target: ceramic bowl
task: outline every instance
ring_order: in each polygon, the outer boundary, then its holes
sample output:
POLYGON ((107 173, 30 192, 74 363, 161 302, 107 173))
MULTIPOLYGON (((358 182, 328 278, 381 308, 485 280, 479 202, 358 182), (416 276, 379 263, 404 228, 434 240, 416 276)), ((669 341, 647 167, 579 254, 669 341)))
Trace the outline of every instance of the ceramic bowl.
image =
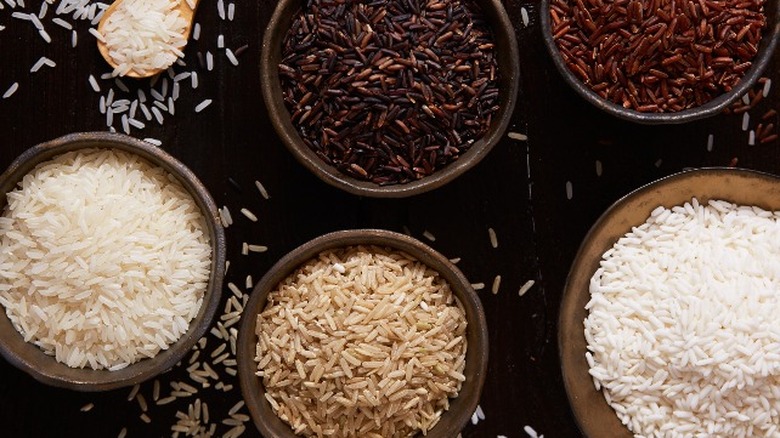
POLYGON ((764 6, 767 19, 767 24, 751 68, 746 71, 743 77, 732 90, 727 93, 722 94, 700 106, 677 112, 656 113, 644 112, 624 108, 623 106, 603 98, 593 91, 584 83, 569 69, 560 53, 553 37, 550 13, 550 0, 542 0, 540 8, 540 18, 545 45, 558 71, 569 86, 590 103, 596 107, 616 117, 638 123, 651 125, 662 124, 680 124, 716 115, 753 88, 770 62, 780 36, 780 9, 777 1, 767 1, 764 6))
POLYGON ((568 276, 560 309, 558 342, 565 388, 576 419, 583 434, 590 438, 630 438, 634 435, 620 422, 615 412, 608 404, 600 391, 596 391, 585 356, 587 343, 584 334, 584 321, 588 314, 585 305, 590 300, 589 281, 598 268, 603 254, 622 236, 646 221, 653 209, 663 206, 668 208, 688 202, 695 196, 702 205, 711 199, 724 200, 741 205, 754 205, 770 211, 780 210, 780 178, 767 174, 743 169, 725 168, 704 168, 676 174, 651 183, 636 190, 614 203, 598 220, 585 237, 575 258, 568 276))
POLYGON ((267 296, 283 280, 291 274, 302 264, 324 251, 344 247, 359 245, 375 245, 405 252, 439 273, 449 284, 465 310, 468 325, 466 338, 468 343, 464 373, 466 377, 458 396, 450 401, 450 408, 442 416, 440 420, 427 434, 427 438, 451 438, 457 435, 475 411, 486 375, 489 348, 486 321, 480 300, 464 275, 442 255, 421 242, 406 235, 383 230, 363 229, 334 232, 314 239, 293 250, 276 263, 255 287, 245 308, 240 329, 237 350, 239 379, 243 395, 254 422, 261 434, 267 438, 292 438, 296 437, 289 425, 281 420, 273 411, 265 397, 262 379, 256 376, 257 364, 255 360, 258 338, 256 334, 257 315, 265 308, 267 296))
POLYGON ((190 323, 188 331, 166 350, 160 352, 153 358, 143 359, 120 370, 115 371, 72 368, 57 361, 35 345, 24 341, 22 336, 13 326, 3 309, 0 313, 0 354, 13 365, 45 384, 81 391, 102 391, 137 384, 169 370, 186 354, 209 327, 221 297, 225 260, 225 238, 223 229, 218 219, 217 207, 207 190, 194 174, 183 164, 161 149, 151 144, 125 135, 102 132, 88 132, 69 135, 34 146, 20 155, 0 177, 0 212, 7 204, 6 194, 14 189, 18 182, 39 164, 67 152, 91 148, 112 148, 140 156, 151 164, 163 168, 177 179, 193 198, 203 213, 212 247, 211 274, 200 310, 190 323))
POLYGON ((305 144, 291 121, 290 114, 284 103, 278 71, 278 66, 282 58, 282 44, 292 20, 304 3, 300 0, 280 0, 265 31, 261 56, 261 85, 264 99, 272 123, 281 140, 299 162, 326 183, 356 195, 383 198, 396 198, 416 195, 445 185, 480 162, 501 138, 509 125, 516 102, 519 85, 519 52, 514 30, 507 14, 500 0, 482 0, 480 3, 493 31, 496 45, 498 66, 500 72, 498 112, 494 116, 490 127, 484 136, 477 141, 455 161, 421 179, 402 184, 382 185, 349 176, 323 161, 305 144))

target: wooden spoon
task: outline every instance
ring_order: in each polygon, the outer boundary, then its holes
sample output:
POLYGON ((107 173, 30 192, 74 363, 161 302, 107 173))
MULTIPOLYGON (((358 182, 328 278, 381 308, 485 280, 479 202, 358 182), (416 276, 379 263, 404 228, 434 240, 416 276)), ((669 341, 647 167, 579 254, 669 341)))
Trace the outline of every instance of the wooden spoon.
MULTIPOLYGON (((177 6, 173 10, 178 10, 180 15, 187 23, 184 29, 183 36, 186 44, 192 29, 195 12, 200 0, 171 0, 176 2, 177 6)), ((108 19, 116 10, 123 0, 115 0, 104 13, 98 25, 97 31, 102 35, 104 26, 108 19)), ((99 52, 111 67, 116 68, 117 65, 111 56, 105 43, 98 39, 97 44, 99 52)), ((147 70, 141 74, 132 68, 125 76, 135 78, 143 78, 153 76, 166 69, 162 68, 161 69, 147 70)), ((184 46, 178 48, 183 51, 184 46)))

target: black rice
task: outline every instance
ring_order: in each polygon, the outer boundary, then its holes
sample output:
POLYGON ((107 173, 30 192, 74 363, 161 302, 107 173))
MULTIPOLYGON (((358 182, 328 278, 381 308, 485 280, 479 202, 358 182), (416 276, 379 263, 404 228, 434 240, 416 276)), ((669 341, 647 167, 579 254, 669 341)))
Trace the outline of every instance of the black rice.
POLYGON ((478 4, 471 0, 365 0, 353 1, 309 0, 293 20, 283 43, 283 57, 279 71, 285 103, 303 140, 320 158, 348 175, 383 185, 409 182, 427 176, 456 159, 486 133, 498 108, 498 69, 492 34, 478 4))

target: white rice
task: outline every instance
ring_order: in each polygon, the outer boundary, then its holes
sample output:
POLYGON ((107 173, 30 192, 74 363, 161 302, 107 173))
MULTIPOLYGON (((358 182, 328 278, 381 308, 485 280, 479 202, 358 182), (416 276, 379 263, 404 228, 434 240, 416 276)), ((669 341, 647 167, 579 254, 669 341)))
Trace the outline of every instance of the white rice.
POLYGON ((491 289, 492 294, 496 294, 498 293, 500 289, 501 279, 502 279, 501 275, 496 275, 494 278, 491 289))
POLYGON ((518 294, 521 298, 524 295, 534 286, 535 282, 534 280, 528 280, 527 282, 523 284, 519 290, 518 294))
POLYGON ((263 245, 248 244, 247 247, 248 251, 260 253, 268 251, 268 247, 263 245))
POLYGON ((271 198, 270 197, 266 189, 263 184, 256 180, 255 179, 255 184, 262 197, 267 200, 271 198))
POLYGON ((590 283, 591 298, 586 307, 590 313, 584 322, 591 376, 621 420, 638 437, 679 437, 698 436, 741 437, 777 437, 780 433, 777 413, 780 409, 780 258, 780 213, 718 201, 701 205, 694 199, 689 203, 671 208, 657 207, 645 222, 622 237, 606 253, 590 283))
POLYGON ((17 91, 19 87, 19 83, 18 82, 14 82, 5 92, 2 97, 4 98, 2 99, 6 99, 10 97, 17 91))
POLYGON ((519 141, 527 141, 528 139, 527 135, 517 132, 508 132, 507 136, 511 139, 519 141))
POLYGON ((7 195, 8 203, 0 222, 0 301, 11 321, 24 338, 61 362, 75 368, 118 369, 166 349, 187 331, 189 323, 199 310, 209 277, 211 252, 203 216, 192 198, 177 181, 161 168, 153 167, 136 156, 116 150, 102 149, 68 153, 38 166, 19 183, 18 187, 7 195))
POLYGON ((491 226, 488 230, 489 238, 491 245, 494 249, 498 247, 498 241, 497 236, 495 231, 491 226))
POLYGON ((206 54, 206 63, 207 71, 212 71, 213 69, 213 54, 209 51, 207 51, 206 54))
POLYGON ((182 50, 186 43, 184 36, 187 24, 177 8, 179 2, 167 0, 124 0, 104 23, 101 35, 108 49, 109 55, 117 66, 112 75, 124 75, 131 71, 143 76, 148 72, 169 68, 178 58, 183 56, 182 50))
POLYGON ((485 419, 486 417, 480 405, 477 405, 477 407, 471 417, 471 421, 473 425, 474 425, 478 424, 478 422, 485 419))
POLYGON ((239 62, 232 50, 228 47, 225 52, 228 59, 234 66, 238 66, 239 62))
POLYGON ((242 208, 240 211, 244 216, 253 222, 257 222, 258 220, 257 216, 249 210, 246 208, 242 208))
POLYGON ((47 43, 51 43, 51 38, 47 31, 43 30, 45 29, 40 29, 38 32, 42 39, 47 43))
POLYGON ((202 111, 206 108, 212 103, 212 99, 205 99, 195 107, 195 112, 198 113, 202 111))
POLYGON ((256 359, 268 400, 277 415, 299 434, 305 436, 374 437, 407 437, 430 430, 449 406, 449 397, 457 396, 463 380, 466 345, 466 318, 463 310, 446 282, 435 272, 404 254, 373 247, 352 247, 322 253, 299 268, 269 293, 267 306, 257 318, 258 345, 256 359), (337 263, 345 268, 344 274, 334 270, 337 263))
POLYGON ((52 22, 63 28, 68 30, 72 30, 73 26, 68 22, 58 17, 52 18, 52 22))

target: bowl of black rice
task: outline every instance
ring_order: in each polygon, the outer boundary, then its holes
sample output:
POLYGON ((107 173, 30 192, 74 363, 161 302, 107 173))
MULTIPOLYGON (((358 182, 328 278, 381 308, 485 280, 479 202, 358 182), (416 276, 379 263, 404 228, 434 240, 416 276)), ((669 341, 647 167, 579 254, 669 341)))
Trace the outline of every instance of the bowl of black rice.
POLYGON ((542 0, 540 11, 543 35, 547 49, 564 80, 580 95, 599 109, 622 119, 644 124, 679 124, 712 116, 721 112, 755 86, 772 57, 780 34, 780 12, 777 1, 757 0, 742 1, 728 0, 714 2, 629 0, 616 2, 603 2, 599 0, 542 0))
POLYGON ((280 0, 265 32, 261 57, 261 84, 270 119, 283 143, 301 164, 327 183, 354 194, 375 197, 407 197, 440 187, 475 166, 503 136, 513 112, 519 86, 519 66, 517 41, 507 13, 499 0, 440 0, 427 2, 394 0, 337 3, 318 0, 280 0))

